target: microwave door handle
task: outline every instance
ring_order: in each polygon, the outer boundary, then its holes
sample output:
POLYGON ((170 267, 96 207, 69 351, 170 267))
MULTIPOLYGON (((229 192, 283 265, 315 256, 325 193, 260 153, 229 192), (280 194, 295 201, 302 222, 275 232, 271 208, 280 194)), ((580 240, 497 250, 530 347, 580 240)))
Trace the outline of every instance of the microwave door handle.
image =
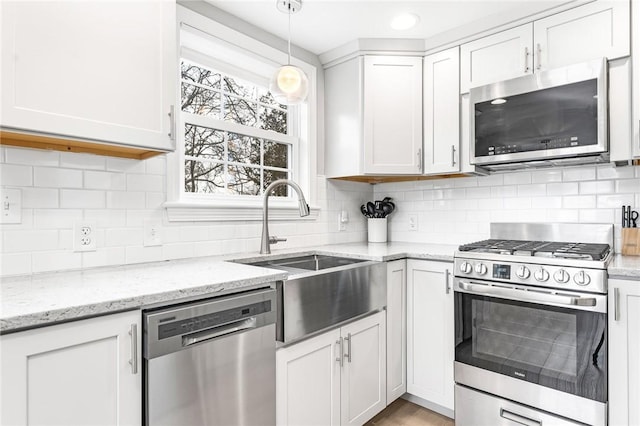
POLYGON ((460 281, 458 285, 460 289, 470 293, 487 296, 503 297, 522 301, 542 303, 552 303, 560 305, 588 307, 595 307, 597 303, 596 298, 586 297, 581 297, 565 296, 549 293, 531 292, 524 290, 518 290, 493 286, 482 284, 477 284, 460 281))

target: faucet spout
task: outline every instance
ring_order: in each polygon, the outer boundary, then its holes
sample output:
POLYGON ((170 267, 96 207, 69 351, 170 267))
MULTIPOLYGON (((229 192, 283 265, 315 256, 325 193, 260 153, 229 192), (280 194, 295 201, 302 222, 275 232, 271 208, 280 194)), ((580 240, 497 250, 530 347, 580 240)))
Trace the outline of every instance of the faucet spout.
POLYGON ((285 179, 279 179, 268 185, 264 192, 263 201, 263 216, 261 246, 260 254, 270 254, 270 244, 271 244, 283 239, 271 238, 270 239, 268 227, 268 201, 270 193, 276 187, 283 185, 289 185, 294 189, 298 196, 299 212, 301 217, 308 216, 310 213, 309 207, 305 199, 302 191, 298 184, 291 180, 285 179))

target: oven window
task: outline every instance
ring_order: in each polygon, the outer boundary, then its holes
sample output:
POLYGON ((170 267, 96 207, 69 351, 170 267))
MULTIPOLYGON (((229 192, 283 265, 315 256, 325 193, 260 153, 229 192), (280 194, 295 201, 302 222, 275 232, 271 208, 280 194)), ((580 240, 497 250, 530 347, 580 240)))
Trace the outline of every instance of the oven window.
POLYGON ((455 355, 456 361, 587 398, 606 402, 606 314, 568 309, 544 305, 506 300, 456 292, 456 344, 455 355))

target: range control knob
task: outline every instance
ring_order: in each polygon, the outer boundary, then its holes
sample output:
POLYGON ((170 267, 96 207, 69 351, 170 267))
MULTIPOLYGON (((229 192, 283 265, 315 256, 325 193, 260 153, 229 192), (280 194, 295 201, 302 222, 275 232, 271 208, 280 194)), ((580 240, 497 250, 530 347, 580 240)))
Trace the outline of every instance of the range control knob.
POLYGON ((525 279, 529 278, 530 274, 530 271, 526 266, 522 265, 517 268, 516 273, 517 277, 522 278, 520 279, 525 279))
POLYGON ((589 284, 591 280, 589 275, 582 270, 581 271, 574 275, 574 282, 579 285, 581 286, 585 286, 589 284))
POLYGON ((535 270, 534 276, 537 281, 542 282, 546 282, 549 278, 550 276, 548 271, 541 267, 541 268, 536 271, 535 270))
POLYGON ((468 261, 467 263, 466 261, 461 263, 459 268, 461 273, 467 274, 472 272, 472 266, 468 261))
POLYGON ((486 274, 488 270, 486 265, 482 263, 478 263, 475 267, 475 272, 479 275, 484 275, 486 274))
POLYGON ((563 269, 560 269, 554 273, 554 278, 556 282, 561 283, 566 283, 569 281, 570 277, 569 273, 563 269))

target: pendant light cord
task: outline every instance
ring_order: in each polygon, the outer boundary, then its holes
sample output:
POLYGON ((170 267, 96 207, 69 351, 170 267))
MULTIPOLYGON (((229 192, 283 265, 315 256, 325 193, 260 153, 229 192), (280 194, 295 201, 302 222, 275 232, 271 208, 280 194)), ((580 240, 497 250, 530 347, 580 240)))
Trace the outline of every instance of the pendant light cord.
POLYGON ((291 3, 289 3, 288 6, 288 65, 291 65, 290 61, 291 55, 291 3))

